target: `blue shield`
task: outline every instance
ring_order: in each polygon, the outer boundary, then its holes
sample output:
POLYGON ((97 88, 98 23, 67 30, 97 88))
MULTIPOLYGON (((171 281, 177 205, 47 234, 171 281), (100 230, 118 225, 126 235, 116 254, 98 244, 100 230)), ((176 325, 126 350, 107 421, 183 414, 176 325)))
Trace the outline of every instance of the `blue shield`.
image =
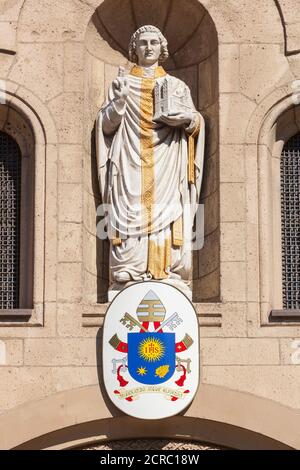
POLYGON ((142 384, 154 385, 164 383, 172 377, 175 371, 176 360, 175 351, 175 333, 154 333, 148 332, 146 333, 128 333, 128 370, 133 379, 142 384))

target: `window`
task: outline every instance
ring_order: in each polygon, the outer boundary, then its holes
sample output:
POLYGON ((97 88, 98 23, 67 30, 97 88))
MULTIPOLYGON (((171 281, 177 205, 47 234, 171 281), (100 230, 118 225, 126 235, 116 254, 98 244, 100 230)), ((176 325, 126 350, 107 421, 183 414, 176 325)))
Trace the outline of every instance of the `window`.
POLYGON ((297 134, 288 141, 284 147, 281 158, 280 172, 281 178, 281 210, 282 232, 282 264, 283 298, 283 309, 300 310, 300 134, 297 134))
POLYGON ((19 308, 20 280, 20 216, 21 194, 21 153, 18 144, 7 134, 0 131, 0 310, 7 310, 19 308))

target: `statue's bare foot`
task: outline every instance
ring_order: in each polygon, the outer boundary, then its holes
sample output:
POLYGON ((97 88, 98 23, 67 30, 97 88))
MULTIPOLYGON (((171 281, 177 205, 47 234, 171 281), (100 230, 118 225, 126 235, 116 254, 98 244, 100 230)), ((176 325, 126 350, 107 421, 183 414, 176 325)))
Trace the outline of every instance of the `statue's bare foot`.
POLYGON ((114 277, 116 282, 121 283, 125 283, 131 281, 131 277, 129 273, 125 271, 123 272, 115 273, 114 277))

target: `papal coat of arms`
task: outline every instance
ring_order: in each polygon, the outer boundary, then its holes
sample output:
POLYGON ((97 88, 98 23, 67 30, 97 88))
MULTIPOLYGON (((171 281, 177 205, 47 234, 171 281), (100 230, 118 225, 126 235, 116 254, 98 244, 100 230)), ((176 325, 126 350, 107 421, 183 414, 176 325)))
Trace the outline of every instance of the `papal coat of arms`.
POLYGON ((158 282, 149 281, 134 284, 125 289, 114 299, 107 312, 104 326, 103 345, 103 363, 104 381, 109 397, 117 407, 129 415, 144 419, 159 419, 178 414, 190 404, 196 393, 199 380, 199 349, 198 326, 197 318, 191 302, 177 289, 169 285, 158 282))

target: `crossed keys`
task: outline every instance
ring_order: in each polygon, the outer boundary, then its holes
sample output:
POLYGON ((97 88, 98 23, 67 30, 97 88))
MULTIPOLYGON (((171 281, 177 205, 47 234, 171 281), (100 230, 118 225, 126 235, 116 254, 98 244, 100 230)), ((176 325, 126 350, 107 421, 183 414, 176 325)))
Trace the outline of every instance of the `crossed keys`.
POLYGON ((139 327, 141 329, 145 332, 147 332, 147 330, 143 327, 144 326, 137 321, 139 320, 134 319, 129 313, 125 313, 124 317, 119 321, 125 326, 125 327, 131 331, 133 330, 135 326, 139 327))
POLYGON ((183 321, 180 317, 178 313, 174 313, 171 317, 164 322, 162 323, 161 328, 165 327, 163 326, 168 326, 171 331, 174 331, 183 321))
MULTIPOLYGON (((130 331, 131 331, 136 327, 140 328, 143 332, 148 332, 139 321, 132 317, 129 313, 125 313, 124 317, 119 321, 130 331)), ((154 332, 156 332, 166 326, 168 326, 171 331, 174 331, 183 321, 180 317, 178 313, 175 312, 175 313, 161 324, 154 332)))
POLYGON ((113 374, 117 374, 118 368, 119 366, 117 365, 122 365, 122 372, 126 371, 127 361, 127 355, 125 358, 121 359, 112 359, 113 368, 112 372, 113 374))
POLYGON ((191 359, 182 359, 177 356, 176 357, 176 361, 177 365, 176 369, 179 373, 181 369, 181 364, 184 363, 187 365, 186 370, 187 373, 191 373, 191 359))

